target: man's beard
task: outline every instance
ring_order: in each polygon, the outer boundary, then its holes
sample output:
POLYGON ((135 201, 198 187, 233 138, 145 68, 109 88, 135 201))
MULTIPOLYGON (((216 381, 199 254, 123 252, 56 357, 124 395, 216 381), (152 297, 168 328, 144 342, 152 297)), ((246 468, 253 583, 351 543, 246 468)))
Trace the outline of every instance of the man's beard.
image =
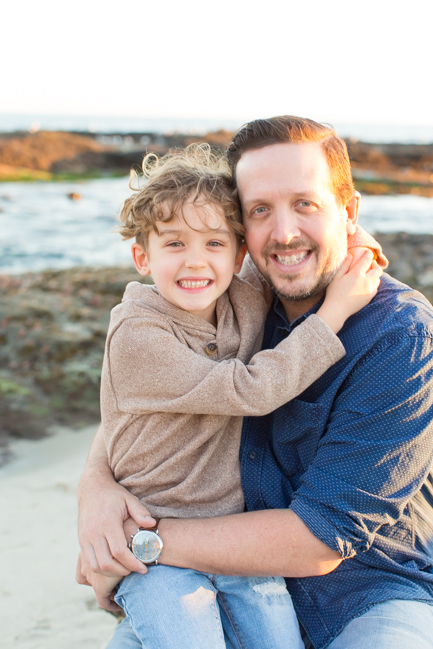
MULTIPOLYGON (((283 300, 292 301, 301 301, 321 295, 337 273, 341 266, 345 258, 347 251, 347 243, 346 233, 343 240, 337 242, 332 251, 317 270, 315 280, 310 285, 300 289, 296 292, 290 292, 277 287, 269 274, 258 266, 259 265, 255 262, 259 271, 276 295, 283 300)), ((276 244, 266 247, 263 251, 263 256, 267 261, 272 254, 284 255, 284 253, 292 253, 297 250, 302 249, 307 249, 318 258, 319 251, 319 247, 315 242, 311 241, 307 243, 301 241, 293 245, 288 245, 276 244)), ((302 277, 302 271, 301 273, 288 275, 280 274, 279 280, 289 283, 294 282, 302 277)))

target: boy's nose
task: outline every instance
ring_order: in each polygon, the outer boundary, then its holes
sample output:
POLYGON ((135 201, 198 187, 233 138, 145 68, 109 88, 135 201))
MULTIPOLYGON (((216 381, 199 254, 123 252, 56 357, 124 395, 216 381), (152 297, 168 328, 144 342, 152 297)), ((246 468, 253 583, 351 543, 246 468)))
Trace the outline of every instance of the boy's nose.
POLYGON ((185 266, 189 268, 202 268, 206 267, 207 264, 205 259, 203 255, 198 254, 194 254, 189 256, 185 263, 185 266))

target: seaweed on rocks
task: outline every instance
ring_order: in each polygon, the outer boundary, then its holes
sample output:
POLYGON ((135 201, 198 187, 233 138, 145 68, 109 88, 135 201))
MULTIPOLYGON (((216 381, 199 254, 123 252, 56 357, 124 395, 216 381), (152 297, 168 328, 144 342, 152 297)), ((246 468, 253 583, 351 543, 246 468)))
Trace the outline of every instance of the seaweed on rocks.
POLYGON ((99 384, 105 340, 111 308, 120 302, 127 281, 142 280, 133 269, 123 267, 103 268, 80 268, 66 270, 29 273, 19 276, 0 275, 0 424, 0 453, 10 435, 37 438, 45 435, 48 425, 55 423, 72 423, 77 426, 96 421, 99 416, 99 384))

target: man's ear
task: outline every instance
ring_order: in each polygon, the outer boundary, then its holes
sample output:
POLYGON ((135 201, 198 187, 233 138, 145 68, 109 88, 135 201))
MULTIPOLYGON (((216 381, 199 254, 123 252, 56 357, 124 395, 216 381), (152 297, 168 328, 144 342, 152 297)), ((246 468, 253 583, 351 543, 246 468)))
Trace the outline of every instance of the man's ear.
POLYGON ((235 262, 234 273, 236 274, 240 272, 244 259, 245 256, 247 252, 247 248, 245 243, 242 243, 240 246, 236 256, 235 262))
POLYGON ((140 275, 145 276, 150 275, 149 259, 147 253, 143 249, 138 243, 132 243, 131 250, 134 263, 137 270, 140 275))
POLYGON ((355 233, 356 227, 358 221, 360 202, 361 196, 359 192, 355 190, 352 197, 346 206, 345 209, 347 213, 346 227, 348 235, 352 235, 355 233))

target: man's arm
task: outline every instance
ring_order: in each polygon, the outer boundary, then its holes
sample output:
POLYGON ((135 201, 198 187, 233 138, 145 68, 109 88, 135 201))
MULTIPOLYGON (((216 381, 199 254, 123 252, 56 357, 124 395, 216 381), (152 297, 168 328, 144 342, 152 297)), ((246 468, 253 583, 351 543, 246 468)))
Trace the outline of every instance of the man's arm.
POLYGON ((200 571, 221 574, 247 576, 272 576, 295 577, 317 576, 329 573, 343 561, 339 553, 329 548, 312 534, 308 528, 296 514, 290 510, 267 510, 207 519, 165 519, 160 522, 159 531, 164 543, 164 548, 159 562, 168 565, 191 568, 200 571))
POLYGON ((102 426, 100 426, 92 443, 86 465, 78 487, 79 520, 78 524, 79 540, 84 560, 94 571, 123 576, 132 571, 147 573, 146 567, 136 559, 126 546, 122 526, 123 522, 130 517, 134 519, 136 526, 151 527, 154 523, 147 510, 138 499, 121 486, 116 483, 109 468, 102 426))
MULTIPOLYGON (((216 518, 185 520, 165 519, 160 522, 160 531, 165 544, 160 563, 194 568, 202 571, 231 574, 302 576, 324 574, 335 568, 341 561, 339 554, 328 548, 311 533, 298 516, 289 510, 270 510, 216 518)), ((135 558, 127 547, 122 523, 127 520, 127 536, 137 531, 137 526, 150 527, 154 523, 144 506, 126 490, 115 482, 108 466, 102 428, 99 427, 92 444, 86 466, 78 488, 79 514, 79 537, 84 563, 98 573, 102 572, 111 575, 125 575, 132 571, 146 573, 146 567, 135 558)))

